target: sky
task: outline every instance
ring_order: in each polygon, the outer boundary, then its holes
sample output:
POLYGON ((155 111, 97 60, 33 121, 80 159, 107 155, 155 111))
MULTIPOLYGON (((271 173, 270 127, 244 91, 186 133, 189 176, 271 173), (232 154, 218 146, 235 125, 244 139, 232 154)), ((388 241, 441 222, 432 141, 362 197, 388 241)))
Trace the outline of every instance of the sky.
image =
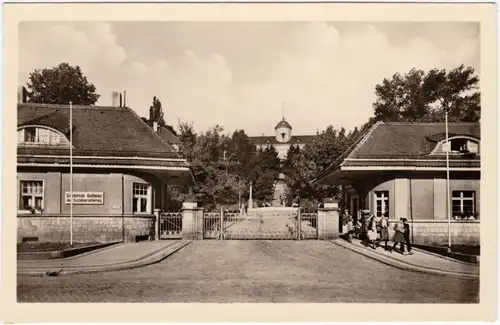
POLYGON ((35 69, 50 68, 64 62, 79 66, 101 96, 97 105, 111 105, 111 92, 127 90, 127 104, 141 116, 148 117, 153 95, 162 101, 166 122, 177 128, 178 121, 192 123, 198 133, 218 124, 228 133, 242 128, 250 135, 274 135, 274 127, 281 119, 283 114, 292 127, 294 135, 314 134, 330 125, 349 130, 364 123, 373 115, 374 89, 377 84, 396 73, 405 73, 414 68, 428 70, 433 68, 451 69, 462 64, 473 67, 480 74, 479 27, 478 23, 342 22, 120 22, 61 23, 43 22, 24 22, 19 25, 19 85, 26 85, 30 73, 35 69))

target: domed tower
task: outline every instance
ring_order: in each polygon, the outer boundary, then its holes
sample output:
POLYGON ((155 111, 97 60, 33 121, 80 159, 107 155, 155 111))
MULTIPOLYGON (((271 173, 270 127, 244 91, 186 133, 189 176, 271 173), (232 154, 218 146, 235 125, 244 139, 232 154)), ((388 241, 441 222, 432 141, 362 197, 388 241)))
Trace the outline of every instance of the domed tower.
POLYGON ((277 124, 275 128, 276 140, 280 143, 285 143, 289 141, 290 141, 292 128, 290 124, 284 118, 277 124))

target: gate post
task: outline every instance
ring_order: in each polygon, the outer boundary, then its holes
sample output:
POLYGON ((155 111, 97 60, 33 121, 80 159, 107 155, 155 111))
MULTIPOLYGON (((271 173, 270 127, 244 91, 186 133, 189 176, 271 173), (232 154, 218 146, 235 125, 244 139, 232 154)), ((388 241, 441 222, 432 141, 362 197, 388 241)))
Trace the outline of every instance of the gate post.
POLYGON ((325 204, 325 207, 318 209, 317 225, 318 233, 318 240, 325 240, 334 239, 338 238, 340 234, 339 229, 339 210, 338 203, 333 203, 331 204, 325 204))
POLYGON ((155 219, 155 234, 154 238, 155 240, 159 240, 160 238, 160 209, 156 209, 155 207, 154 211, 155 219))
POLYGON ((199 208, 193 204, 188 203, 184 203, 182 211, 182 235, 183 239, 198 240, 203 240, 203 208, 199 208))

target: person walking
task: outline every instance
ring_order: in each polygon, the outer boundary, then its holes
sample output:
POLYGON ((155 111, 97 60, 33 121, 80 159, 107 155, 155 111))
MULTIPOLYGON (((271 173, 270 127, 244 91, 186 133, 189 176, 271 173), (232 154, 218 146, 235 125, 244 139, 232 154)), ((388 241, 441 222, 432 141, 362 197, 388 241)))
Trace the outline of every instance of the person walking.
POLYGON ((339 219, 340 226, 342 227, 340 230, 341 232, 345 232, 344 231, 343 227, 345 226, 347 227, 347 222, 348 224, 349 220, 351 217, 347 209, 346 210, 345 208, 344 213, 342 217, 340 221, 339 219))
POLYGON ((355 226, 355 236, 357 239, 361 239, 362 230, 363 230, 361 221, 358 219, 355 226))
POLYGON ((380 237, 379 242, 385 242, 385 248, 384 248, 387 252, 388 248, 389 233, 388 228, 389 226, 388 219, 385 214, 383 214, 379 222, 380 230, 380 237))
POLYGON ((406 218, 402 218, 402 220, 404 231, 404 236, 406 243, 408 255, 412 255, 413 254, 412 249, 410 238, 410 227, 407 219, 406 218))
POLYGON ((392 254, 392 251, 396 248, 399 243, 400 247, 403 254, 405 254, 404 245, 406 243, 404 235, 404 227, 401 221, 397 221, 394 227, 395 233, 392 240, 394 244, 390 251, 392 254))
POLYGON ((368 234, 367 232, 369 244, 372 247, 370 248, 376 249, 377 231, 377 224, 375 220, 375 216, 373 215, 372 215, 369 221, 368 226, 368 234))
POLYGON ((352 243, 352 238, 354 230, 353 219, 354 218, 350 217, 349 218, 347 222, 347 241, 350 243, 352 243))

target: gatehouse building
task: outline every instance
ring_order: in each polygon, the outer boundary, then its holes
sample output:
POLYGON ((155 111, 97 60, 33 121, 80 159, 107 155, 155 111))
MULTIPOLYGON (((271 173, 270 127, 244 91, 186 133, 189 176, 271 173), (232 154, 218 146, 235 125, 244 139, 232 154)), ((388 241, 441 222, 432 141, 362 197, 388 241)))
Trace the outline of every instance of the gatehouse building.
POLYGON ((155 210, 166 208, 165 198, 170 184, 186 184, 194 181, 188 162, 153 129, 143 122, 131 108, 119 106, 72 106, 72 131, 70 127, 70 107, 66 105, 36 104, 23 102, 17 104, 17 185, 18 199, 17 206, 18 242, 29 241, 51 242, 56 241, 69 241, 70 215, 72 201, 73 240, 77 242, 133 241, 150 238, 155 232, 155 210), (74 137, 70 142, 70 130, 74 137), (72 181, 73 197, 70 190, 72 181), (70 159, 70 145, 72 154, 70 159))
POLYGON ((321 184, 344 185, 344 199, 351 214, 357 218, 360 210, 365 210, 377 216, 387 215, 391 223, 404 217, 410 222, 414 242, 424 244, 446 245, 448 241, 448 203, 450 210, 450 222, 451 244, 456 245, 479 245, 480 217, 480 123, 450 123, 447 142, 444 123, 390 123, 378 122, 351 149, 344 153, 339 160, 314 181, 321 184), (446 162, 446 151, 449 156, 449 169, 446 162), (450 175, 447 179, 447 169, 450 175))

